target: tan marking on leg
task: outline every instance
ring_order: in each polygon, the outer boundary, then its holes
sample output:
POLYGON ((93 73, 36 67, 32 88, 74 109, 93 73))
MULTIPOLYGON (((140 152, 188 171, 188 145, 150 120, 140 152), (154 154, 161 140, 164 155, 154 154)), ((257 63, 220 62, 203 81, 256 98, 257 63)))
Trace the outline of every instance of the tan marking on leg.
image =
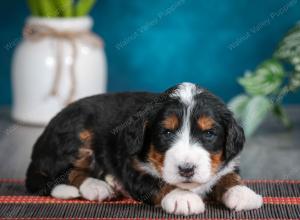
POLYGON ((91 132, 87 130, 83 130, 85 131, 80 132, 79 136, 81 141, 82 141, 82 144, 78 151, 78 154, 76 159, 73 163, 73 167, 69 174, 68 178, 70 184, 75 186, 78 187, 82 184, 83 181, 90 176, 91 168, 94 158, 92 147, 91 145, 92 137, 93 136, 91 132))
POLYGON ((165 197, 164 196, 176 188, 177 187, 168 184, 164 184, 161 188, 159 192, 155 195, 154 194, 153 203, 155 205, 159 205, 161 204, 161 200, 165 197))
POLYGON ((81 141, 85 144, 87 144, 88 141, 89 143, 89 145, 92 139, 92 135, 93 136, 92 132, 88 130, 83 130, 85 131, 80 132, 79 136, 81 141))
POLYGON ((221 202, 223 196, 226 191, 232 187, 238 185, 242 185, 242 181, 239 175, 238 174, 233 172, 234 173, 230 173, 222 177, 219 181, 214 187, 212 191, 211 195, 216 201, 220 201, 221 202))
MULTIPOLYGON (((162 181, 161 181, 159 185, 160 185, 161 188, 160 188, 159 192, 152 196, 152 200, 154 205, 160 205, 161 201, 162 200, 164 196, 177 187, 170 185, 162 181)), ((147 173, 140 167, 139 162, 137 158, 136 158, 132 161, 132 165, 134 169, 141 173, 141 175, 150 175, 147 173)))
POLYGON ((203 116, 199 117, 199 118, 197 122, 198 126, 201 130, 208 130, 212 128, 215 122, 214 121, 211 117, 207 116, 203 116))

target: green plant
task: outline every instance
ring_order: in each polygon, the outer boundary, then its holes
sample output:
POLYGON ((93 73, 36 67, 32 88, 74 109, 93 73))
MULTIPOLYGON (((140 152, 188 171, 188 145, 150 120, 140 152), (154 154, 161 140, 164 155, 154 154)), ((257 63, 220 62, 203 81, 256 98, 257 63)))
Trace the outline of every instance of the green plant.
POLYGON ((93 7, 96 2, 96 0, 27 0, 28 4, 29 7, 33 16, 46 17, 73 17, 84 16, 88 14, 93 7))
POLYGON ((273 57, 263 62, 253 72, 247 71, 244 76, 238 79, 238 83, 244 88, 245 92, 233 98, 228 104, 229 108, 233 111, 236 118, 242 122, 246 136, 251 136, 270 112, 278 118, 286 128, 290 128, 293 126, 282 106, 282 99, 290 92, 296 92, 300 87, 300 25, 298 25, 287 33, 287 34, 280 43, 276 51, 274 52, 273 57))

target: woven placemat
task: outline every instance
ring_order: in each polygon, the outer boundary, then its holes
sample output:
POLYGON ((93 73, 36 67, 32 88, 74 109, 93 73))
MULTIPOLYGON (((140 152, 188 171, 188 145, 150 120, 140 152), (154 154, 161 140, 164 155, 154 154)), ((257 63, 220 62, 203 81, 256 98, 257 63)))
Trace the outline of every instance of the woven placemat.
MULTIPOLYGON (((0 218, 5 219, 91 219, 160 219, 187 218, 186 216, 180 216, 167 214, 160 208, 148 206, 127 198, 110 201, 100 203, 77 199, 78 200, 61 200, 48 197, 35 196, 27 193, 24 187, 24 182, 19 180, 5 179, 0 179, 0 218)), ((264 197, 264 204, 262 208, 257 210, 245 211, 238 212, 232 211, 219 204, 207 204, 205 212, 201 214, 187 217, 194 219, 214 219, 218 220, 233 219, 300 219, 300 181, 276 180, 247 180, 246 184, 264 197)))

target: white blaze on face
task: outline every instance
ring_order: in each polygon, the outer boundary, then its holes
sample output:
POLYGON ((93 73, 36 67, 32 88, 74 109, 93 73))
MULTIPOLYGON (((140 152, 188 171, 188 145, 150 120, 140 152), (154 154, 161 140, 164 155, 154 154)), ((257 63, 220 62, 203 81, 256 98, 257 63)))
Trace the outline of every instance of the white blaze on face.
POLYGON ((182 83, 178 88, 170 97, 178 98, 186 107, 182 120, 183 120, 182 124, 177 133, 169 150, 166 152, 165 157, 163 171, 163 177, 165 181, 171 184, 179 185, 187 179, 179 175, 178 168, 180 166, 182 166, 187 163, 192 165, 195 167, 194 176, 188 180, 191 182, 204 183, 210 180, 211 174, 211 161, 209 152, 205 150, 199 142, 193 142, 191 135, 191 131, 190 116, 192 111, 194 107, 194 96, 202 92, 200 89, 193 84, 189 83, 182 83))
POLYGON ((174 92, 174 93, 169 96, 176 98, 179 98, 181 102, 188 106, 190 106, 194 105, 194 97, 196 94, 200 94, 202 91, 202 90, 198 88, 195 84, 187 82, 185 82, 178 85, 178 87, 174 92))

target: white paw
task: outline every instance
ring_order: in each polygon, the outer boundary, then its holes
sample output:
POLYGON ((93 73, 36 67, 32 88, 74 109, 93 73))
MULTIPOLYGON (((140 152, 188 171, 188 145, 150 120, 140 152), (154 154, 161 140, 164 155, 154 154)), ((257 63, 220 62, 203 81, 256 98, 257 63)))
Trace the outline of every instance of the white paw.
POLYGON ((198 214, 204 212, 205 208, 205 206, 201 198, 201 197, 194 193, 189 191, 179 189, 175 189, 169 193, 162 199, 161 204, 162 207, 166 212, 176 214, 190 215, 191 214, 198 214))
POLYGON ((74 186, 63 184, 59 184, 53 188, 51 192, 51 196, 56 198, 63 199, 71 199, 75 198, 80 197, 79 190, 74 186))
POLYGON ((102 201, 105 199, 111 198, 113 195, 113 191, 109 185, 105 182, 94 178, 87 178, 80 186, 79 190, 82 197, 88 200, 93 200, 102 201))
POLYGON ((231 188, 224 194, 222 199, 224 204, 229 208, 238 211, 244 210, 248 210, 260 208, 263 204, 263 200, 261 196, 257 194, 249 188, 245 186, 239 185, 238 185, 231 188))

